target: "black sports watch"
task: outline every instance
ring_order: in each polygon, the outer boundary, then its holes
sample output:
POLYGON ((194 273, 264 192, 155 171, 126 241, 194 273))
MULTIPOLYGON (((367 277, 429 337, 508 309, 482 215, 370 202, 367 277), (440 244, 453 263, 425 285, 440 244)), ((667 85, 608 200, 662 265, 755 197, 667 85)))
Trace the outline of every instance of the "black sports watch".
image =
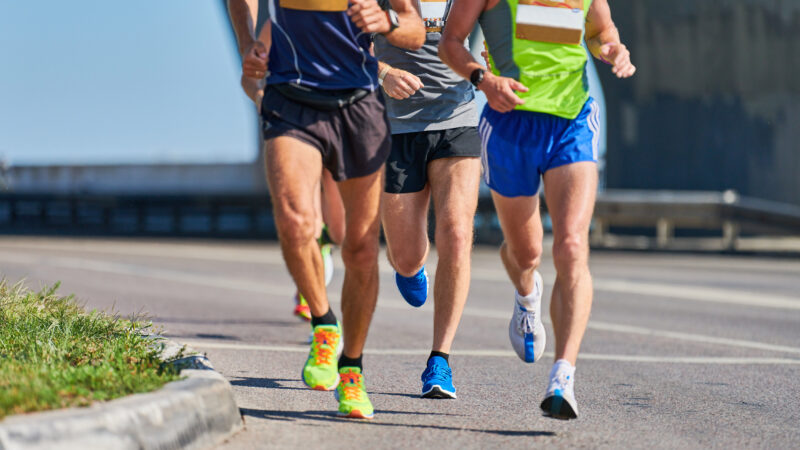
POLYGON ((388 9, 386 12, 388 18, 390 23, 390 28, 389 33, 393 31, 399 27, 400 26, 398 14, 392 9, 388 9))
POLYGON ((480 83, 484 80, 484 77, 485 69, 481 68, 478 68, 473 71, 470 76, 470 80, 473 85, 477 88, 480 83))

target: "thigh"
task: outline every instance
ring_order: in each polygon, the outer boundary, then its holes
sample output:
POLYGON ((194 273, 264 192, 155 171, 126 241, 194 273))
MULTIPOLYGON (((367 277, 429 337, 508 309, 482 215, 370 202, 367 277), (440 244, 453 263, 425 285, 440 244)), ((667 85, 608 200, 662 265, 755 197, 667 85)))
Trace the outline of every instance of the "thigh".
POLYGON ((548 211, 552 219, 554 240, 557 242, 563 238, 577 234, 581 236, 587 235, 592 218, 596 195, 598 179, 597 166, 594 162, 578 162, 551 169, 544 174, 544 181, 548 211))
POLYGON ((266 140, 266 171, 268 184, 277 220, 287 214, 308 214, 311 219, 315 214, 315 201, 318 197, 320 178, 322 164, 320 152, 314 147, 300 140, 286 136, 266 140))
MULTIPOLYGON (((421 191, 411 193, 395 194, 383 192, 381 198, 381 217, 387 245, 391 254, 402 251, 404 246, 411 240, 415 238, 422 238, 427 243, 427 219, 429 206, 430 188, 426 185, 421 191)), ((409 246, 409 248, 416 248, 416 246, 409 246)))
POLYGON ((543 232, 540 211, 540 201, 538 195, 530 196, 506 197, 492 190, 493 200, 505 241, 511 249, 523 249, 540 248, 543 237, 543 232))
POLYGON ((477 206, 478 191, 480 183, 480 159, 476 157, 450 157, 432 160, 428 166, 429 180, 436 214, 437 232, 440 226, 467 226, 471 229, 473 220, 477 206))
POLYGON ((337 183, 345 211, 345 236, 343 247, 350 250, 363 250, 367 246, 377 251, 378 243, 379 219, 379 208, 382 189, 383 173, 379 170, 371 174, 362 177, 352 178, 337 183))

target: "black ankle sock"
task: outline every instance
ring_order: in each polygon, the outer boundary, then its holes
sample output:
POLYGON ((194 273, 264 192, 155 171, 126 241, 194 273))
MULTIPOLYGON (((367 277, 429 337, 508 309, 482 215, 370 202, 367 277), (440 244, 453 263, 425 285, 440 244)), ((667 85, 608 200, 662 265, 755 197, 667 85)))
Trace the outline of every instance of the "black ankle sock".
POLYGON ((346 367, 356 367, 363 370, 362 363, 362 356, 360 355, 356 358, 351 358, 347 357, 343 352, 339 359, 338 366, 339 368, 346 367))
POLYGON ((444 359, 445 359, 449 366, 449 354, 447 353, 436 351, 432 351, 429 356, 428 360, 435 356, 438 356, 444 359))
POLYGON ((313 327, 321 325, 336 325, 337 321, 336 317, 330 308, 329 308, 326 314, 320 317, 312 316, 311 322, 313 327))

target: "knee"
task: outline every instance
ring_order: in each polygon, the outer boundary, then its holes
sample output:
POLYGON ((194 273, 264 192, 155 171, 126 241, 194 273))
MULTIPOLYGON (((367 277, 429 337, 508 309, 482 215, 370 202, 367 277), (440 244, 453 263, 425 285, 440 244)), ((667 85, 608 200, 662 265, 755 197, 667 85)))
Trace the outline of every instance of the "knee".
POLYGON ((456 258, 468 257, 470 253, 473 243, 473 232, 471 227, 457 225, 444 223, 442 224, 437 224, 436 235, 436 247, 440 257, 445 256, 456 258))
POLYGON ((541 242, 531 242, 524 246, 511 248, 506 242, 503 245, 508 253, 508 256, 512 259, 519 269, 526 270, 538 267, 541 263, 542 251, 542 246, 541 242))
POLYGON ((391 263, 395 270, 397 272, 405 276, 409 276, 416 273, 423 264, 425 255, 424 249, 422 252, 407 248, 393 250, 391 263))
POLYGON ((342 260, 345 266, 349 268, 364 269, 377 265, 378 249, 379 245, 377 235, 373 238, 368 238, 352 239, 346 238, 343 243, 341 251, 342 260))
POLYGON ((570 233, 554 241, 553 246, 553 256, 554 264, 559 276, 569 278, 575 275, 582 270, 588 265, 588 255, 589 251, 588 236, 578 233, 570 233))
POLYGON ((284 245, 295 246, 303 245, 310 241, 314 240, 317 232, 317 223, 314 214, 310 211, 306 212, 295 210, 286 209, 276 210, 274 216, 278 235, 281 241, 284 245))

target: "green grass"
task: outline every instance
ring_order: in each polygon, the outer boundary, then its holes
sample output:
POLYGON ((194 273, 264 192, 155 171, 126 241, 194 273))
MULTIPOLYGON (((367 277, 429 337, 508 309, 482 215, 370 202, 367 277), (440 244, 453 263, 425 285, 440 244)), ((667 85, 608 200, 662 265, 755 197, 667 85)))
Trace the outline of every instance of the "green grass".
POLYGON ((0 280, 0 419, 7 415, 67 407, 88 405, 94 401, 103 401, 135 393, 151 391, 178 377, 174 369, 162 365, 153 342, 142 335, 150 333, 151 323, 137 319, 127 320, 98 311, 86 312, 71 296, 63 297, 55 293, 59 285, 36 292, 27 289, 21 284, 12 285, 0 280))

